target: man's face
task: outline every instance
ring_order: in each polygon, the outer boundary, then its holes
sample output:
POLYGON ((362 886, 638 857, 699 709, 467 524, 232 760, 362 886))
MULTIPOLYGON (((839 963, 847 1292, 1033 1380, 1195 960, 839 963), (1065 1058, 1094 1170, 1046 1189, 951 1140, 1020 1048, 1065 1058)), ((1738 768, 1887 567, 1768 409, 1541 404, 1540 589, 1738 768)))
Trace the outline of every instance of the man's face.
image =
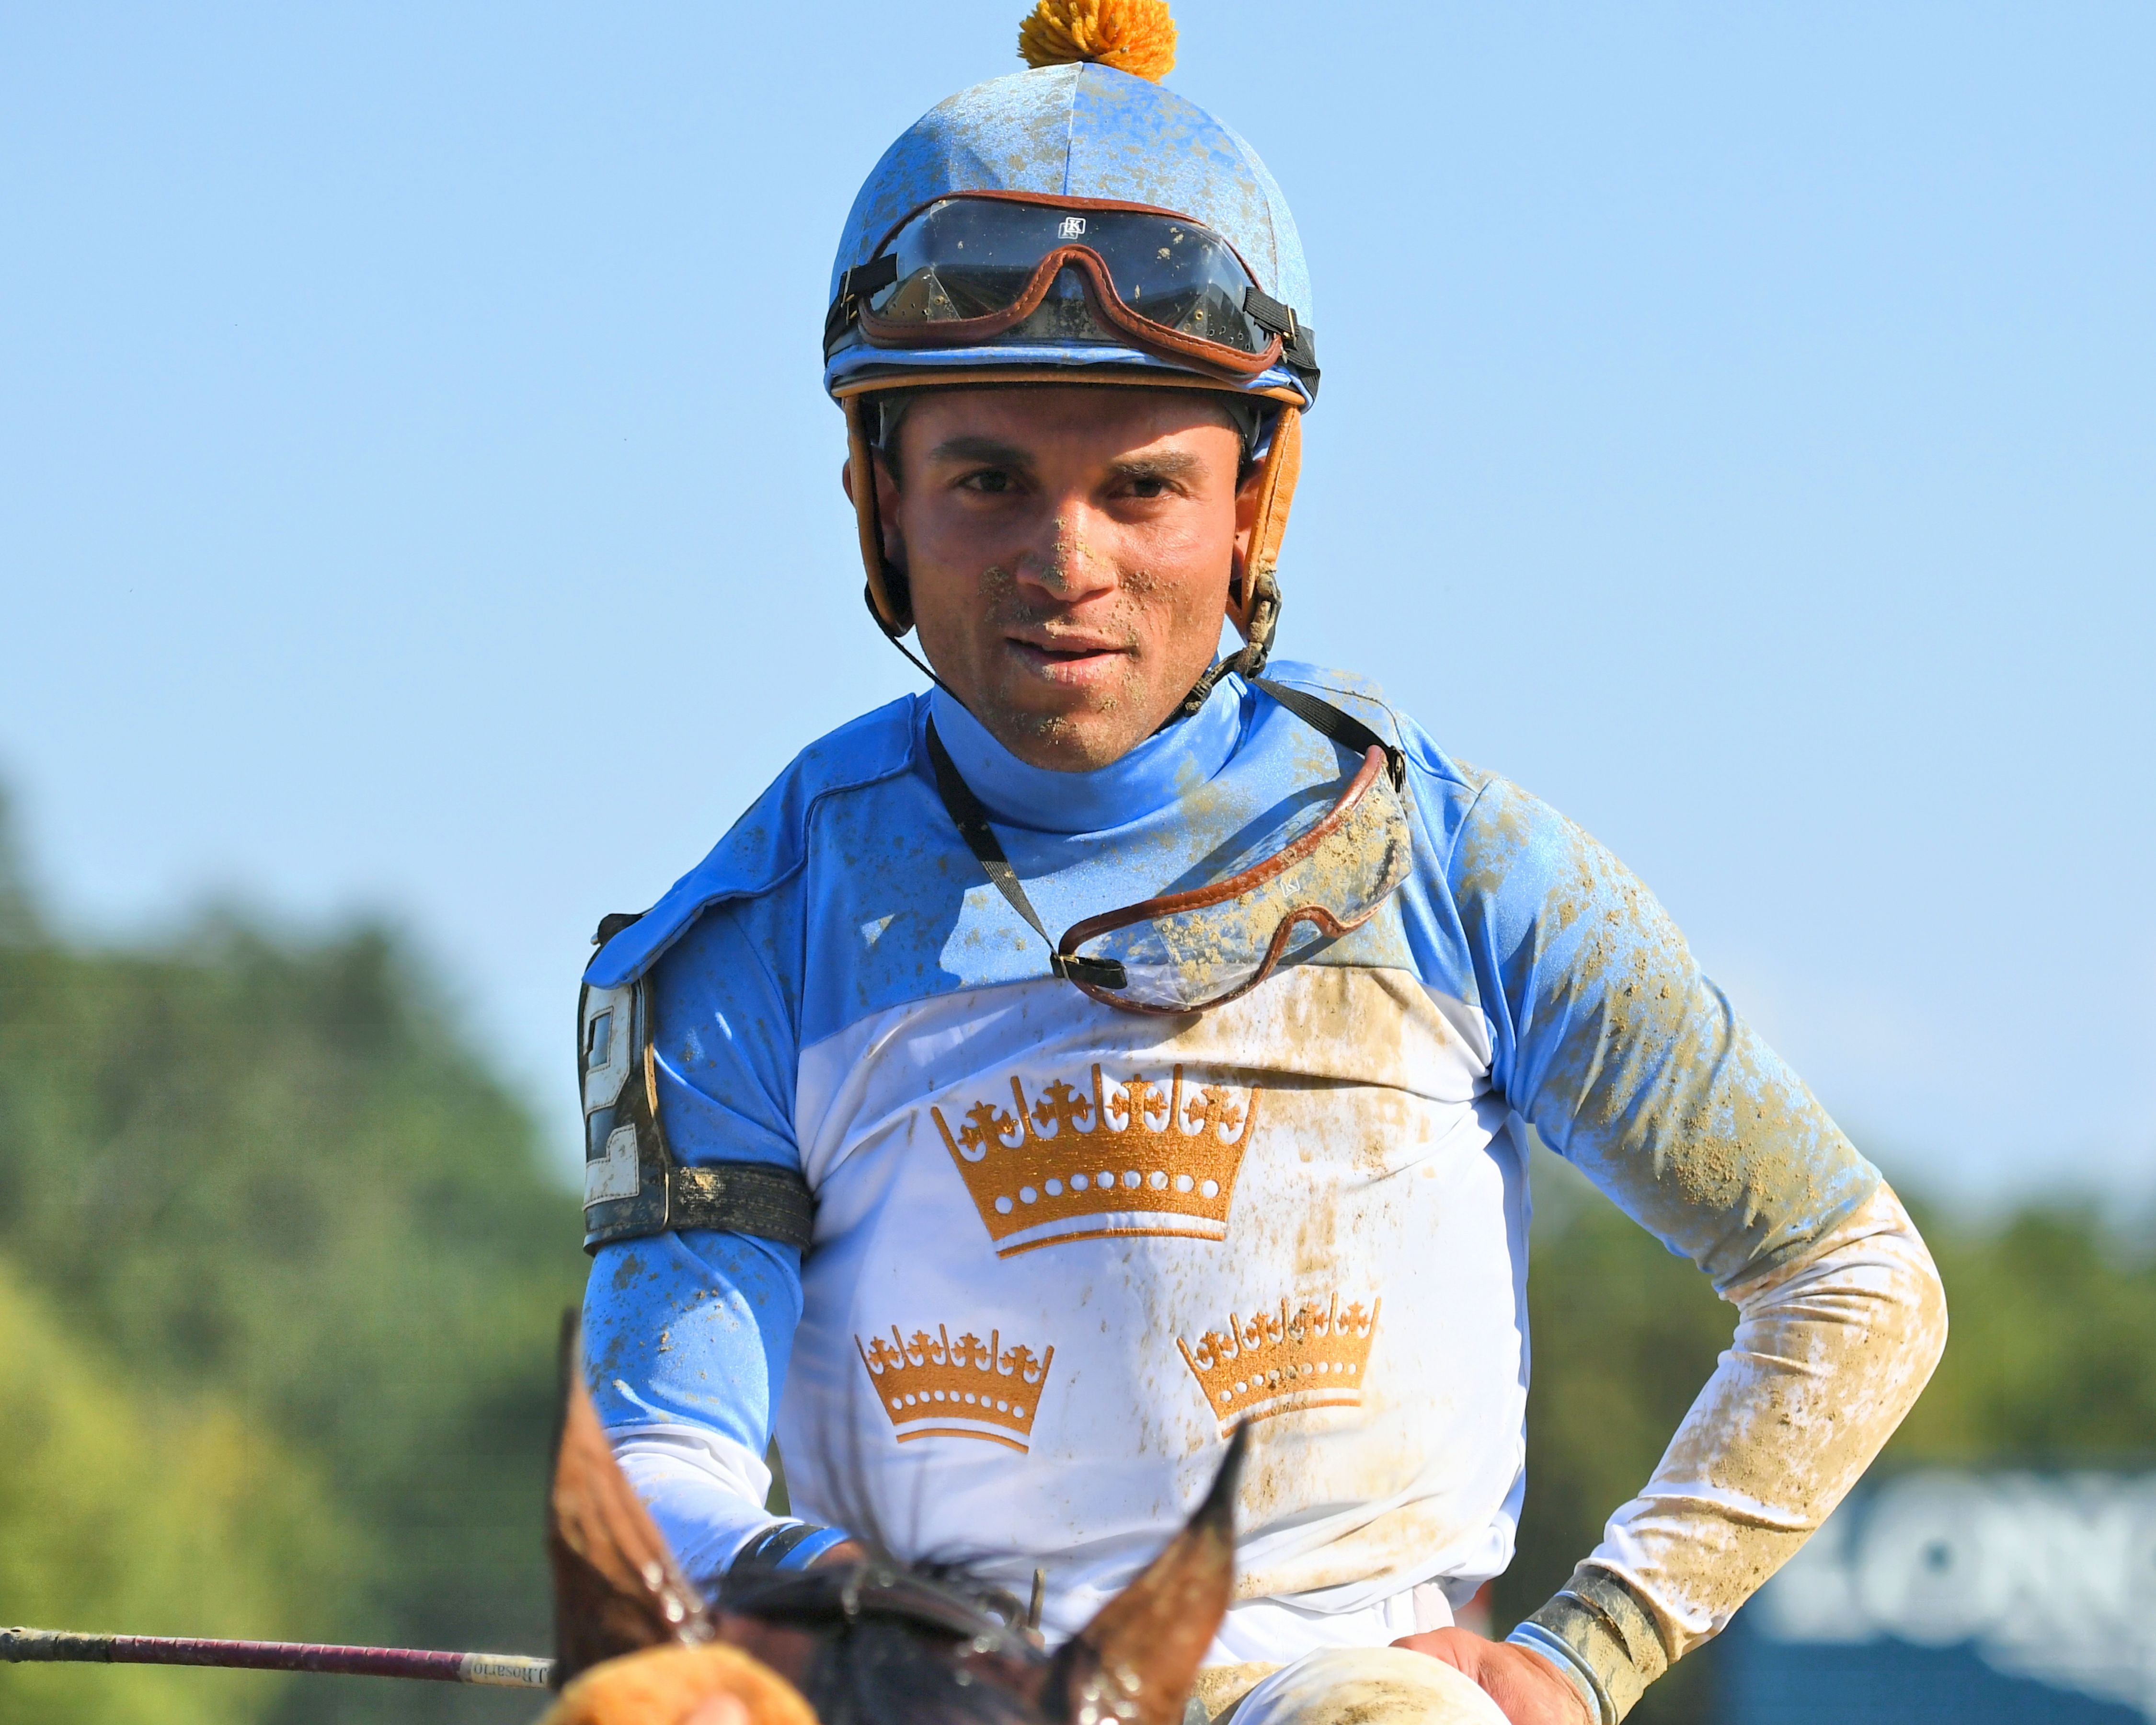
POLYGON ((929 395, 913 407, 899 429, 900 482, 878 461, 878 504, 888 555, 906 569, 924 654, 972 712, 1018 757, 1042 768, 1080 771, 1112 762, 1157 729, 1208 666, 1219 643, 1231 572, 1255 516, 1257 479, 1239 490, 1240 438, 1201 394, 1140 388, 1074 386, 963 390, 929 395))

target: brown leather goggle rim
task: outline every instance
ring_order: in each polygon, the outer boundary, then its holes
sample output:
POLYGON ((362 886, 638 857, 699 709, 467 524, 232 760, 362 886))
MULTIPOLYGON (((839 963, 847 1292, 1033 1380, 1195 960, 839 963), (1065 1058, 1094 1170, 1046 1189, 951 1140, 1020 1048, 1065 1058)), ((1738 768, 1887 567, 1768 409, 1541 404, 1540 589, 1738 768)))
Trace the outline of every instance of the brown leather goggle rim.
POLYGON ((857 315, 861 331, 877 346, 910 347, 965 347, 990 340, 1009 331, 1038 309, 1057 275, 1065 267, 1076 266, 1084 279, 1088 298, 1096 316, 1142 347, 1239 375, 1255 377, 1278 362, 1285 349, 1281 336, 1273 335, 1263 352, 1255 355, 1168 328, 1131 311, 1118 296, 1104 260, 1090 248, 1073 245, 1058 248, 1045 255, 1018 297, 1004 310, 975 317, 921 323, 889 320, 875 314, 863 300, 857 315))
MULTIPOLYGON (((1085 919, 1067 929, 1058 945, 1058 955, 1069 959, 1086 942, 1133 924, 1209 908, 1262 886, 1315 852, 1344 822, 1380 775, 1389 774, 1389 760, 1382 745, 1367 750, 1363 763, 1331 811, 1303 836, 1266 861, 1204 888, 1160 897, 1085 919)), ((1256 973, 1236 988, 1203 1002, 1168 1006, 1140 1002, 1074 978, 1068 978, 1091 998, 1126 1010, 1169 1015, 1205 1010, 1234 999, 1265 981, 1276 967, 1296 926, 1308 922, 1328 937, 1337 937, 1358 927, 1375 913, 1382 899, 1352 918, 1342 919, 1322 906, 1302 906, 1287 915, 1276 931, 1256 973)))
POLYGON ((1283 956, 1288 939, 1296 926, 1307 922, 1329 937, 1337 937, 1358 927, 1375 913, 1375 905, 1353 918, 1342 921, 1322 907, 1307 906, 1290 914, 1277 928, 1258 968, 1246 981, 1234 988, 1201 1001, 1180 1005, 1138 1001, 1070 975, 1065 978, 1091 998, 1122 1010, 1158 1016, 1178 1016, 1207 1011, 1235 1000, 1269 978, 1283 956))

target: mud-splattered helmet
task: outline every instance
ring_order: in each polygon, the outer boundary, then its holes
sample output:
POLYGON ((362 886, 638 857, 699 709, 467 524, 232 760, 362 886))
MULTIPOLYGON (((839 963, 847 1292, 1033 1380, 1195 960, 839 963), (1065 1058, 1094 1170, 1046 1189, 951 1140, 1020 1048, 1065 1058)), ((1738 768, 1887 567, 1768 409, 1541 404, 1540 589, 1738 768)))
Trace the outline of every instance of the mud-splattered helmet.
POLYGON ((1034 69, 973 86, 932 108, 888 149, 855 198, 834 264, 825 331, 825 387, 847 411, 855 501, 871 611, 894 639, 912 624, 903 577, 882 557, 871 463, 887 393, 935 383, 1050 382, 1209 388, 1240 396, 1258 408, 1250 453, 1262 460, 1260 515, 1229 614, 1247 642, 1242 669, 1260 666, 1279 607, 1274 573, 1299 465, 1301 414, 1314 402, 1318 377, 1306 263, 1287 203, 1255 151, 1232 129, 1157 81, 1173 66, 1174 29, 1162 0, 1042 0, 1020 30, 1020 52, 1034 69))

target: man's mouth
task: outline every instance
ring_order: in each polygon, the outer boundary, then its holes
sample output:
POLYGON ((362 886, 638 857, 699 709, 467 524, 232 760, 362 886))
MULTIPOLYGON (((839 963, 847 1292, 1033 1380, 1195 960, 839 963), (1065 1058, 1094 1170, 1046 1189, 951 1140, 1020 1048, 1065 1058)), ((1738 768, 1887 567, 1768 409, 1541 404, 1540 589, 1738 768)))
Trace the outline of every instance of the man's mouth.
POLYGON ((1105 669, 1111 662, 1123 656, 1125 649, 1115 644, 1084 639, 1033 640, 1007 635, 1006 645, 1021 661, 1053 680, 1066 680, 1105 669))

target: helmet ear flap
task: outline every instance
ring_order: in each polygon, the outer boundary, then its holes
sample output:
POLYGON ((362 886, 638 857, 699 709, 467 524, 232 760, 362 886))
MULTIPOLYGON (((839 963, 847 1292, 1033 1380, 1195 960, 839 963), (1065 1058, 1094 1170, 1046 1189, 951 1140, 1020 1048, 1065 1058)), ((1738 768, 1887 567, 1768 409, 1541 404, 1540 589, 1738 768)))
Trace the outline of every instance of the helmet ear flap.
POLYGON ((869 398, 865 394, 849 397, 844 402, 849 444, 849 468, 860 548, 866 576, 866 601, 880 627, 894 640, 903 636, 912 626, 913 620, 905 572, 890 563, 884 555, 877 507, 875 459, 868 430, 869 398))
POLYGON ((1267 646, 1280 610, 1280 592, 1275 574, 1301 466, 1301 409, 1290 404, 1281 407, 1260 471, 1259 504, 1248 549, 1230 588, 1228 617, 1240 634, 1262 654, 1267 646))

